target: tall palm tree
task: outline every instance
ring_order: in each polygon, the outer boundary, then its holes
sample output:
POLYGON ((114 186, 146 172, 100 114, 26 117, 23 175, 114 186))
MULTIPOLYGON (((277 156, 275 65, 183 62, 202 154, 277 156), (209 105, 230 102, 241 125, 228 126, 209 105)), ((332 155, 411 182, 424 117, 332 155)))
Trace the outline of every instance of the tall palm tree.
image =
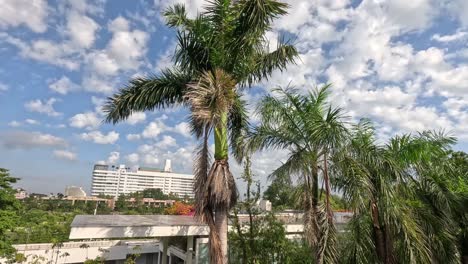
POLYGON ((270 148, 279 149, 285 149, 289 151, 289 159, 273 172, 269 177, 289 177, 293 175, 298 175, 304 187, 303 194, 305 237, 307 241, 314 249, 317 263, 336 263, 336 233, 330 201, 331 191, 329 166, 333 164, 331 159, 347 135, 344 117, 341 108, 334 108, 329 103, 329 84, 304 95, 293 89, 278 89, 273 91, 275 95, 266 96, 261 102, 257 110, 260 118, 260 125, 254 128, 249 137, 248 144, 250 149, 259 150, 270 148), (319 181, 319 175, 321 175, 325 186, 325 204, 320 204, 319 181))
POLYGON ((269 43, 265 36, 275 18, 286 14, 287 5, 276 0, 243 0, 239 1, 221 0, 210 0, 204 10, 193 19, 188 18, 184 5, 175 5, 164 12, 168 26, 177 29, 177 48, 173 57, 174 67, 162 70, 159 75, 131 80, 128 85, 110 98, 104 108, 107 113, 106 121, 116 123, 126 119, 134 112, 159 109, 179 105, 188 106, 192 113, 191 118, 192 132, 202 142, 195 167, 195 187, 196 215, 210 226, 210 253, 211 263, 227 263, 227 211, 236 203, 237 193, 233 177, 229 170, 228 157, 229 144, 238 162, 241 157, 238 146, 238 139, 248 124, 244 101, 241 98, 243 89, 261 80, 265 80, 276 70, 284 70, 289 63, 293 63, 298 53, 294 47, 285 41, 279 41, 275 51, 269 52, 269 43), (215 149, 213 166, 209 170, 208 141, 213 131, 215 149))
POLYGON ((450 230, 449 217, 443 215, 440 205, 447 201, 448 193, 443 193, 445 189, 435 184, 429 184, 431 176, 428 172, 429 168, 445 154, 453 139, 432 133, 423 133, 416 136, 408 135, 394 137, 385 145, 376 144, 375 132, 371 123, 363 119, 353 130, 353 135, 348 143, 335 158, 338 177, 335 182, 354 213, 350 226, 351 236, 345 258, 348 263, 456 263, 457 250, 450 230))

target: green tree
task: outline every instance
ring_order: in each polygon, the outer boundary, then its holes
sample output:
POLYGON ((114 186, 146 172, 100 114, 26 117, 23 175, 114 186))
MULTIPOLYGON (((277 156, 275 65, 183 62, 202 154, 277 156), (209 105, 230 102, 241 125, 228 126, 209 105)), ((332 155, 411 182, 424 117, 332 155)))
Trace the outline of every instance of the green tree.
POLYGON ((280 177, 275 177, 272 181, 263 194, 263 198, 268 200, 272 203, 272 207, 277 209, 280 208, 289 209, 293 209, 295 206, 294 200, 291 194, 294 192, 294 187, 288 178, 280 177))
POLYGON ((364 119, 353 130, 353 135, 348 144, 334 162, 340 177, 336 180, 337 186, 354 212, 353 219, 349 225, 350 235, 348 246, 343 257, 347 263, 458 263, 458 254, 452 228, 450 213, 450 193, 441 179, 449 175, 442 171, 450 146, 455 139, 436 133, 426 132, 415 135, 396 136, 385 145, 376 144, 374 127, 364 119))
POLYGON ((155 189, 146 189, 142 191, 144 199, 145 198, 151 198, 159 200, 164 200, 168 199, 168 196, 162 192, 162 190, 158 188, 153 188, 155 189))
POLYGON ((17 182, 18 178, 11 177, 8 170, 0 167, 0 256, 4 256, 11 257, 14 252, 15 251, 6 235, 7 231, 8 231, 15 227, 15 223, 18 219, 15 211, 21 206, 14 197, 15 191, 12 186, 12 184, 17 182))
POLYGON ((330 172, 329 167, 336 152, 345 141, 348 133, 345 127, 344 118, 341 108, 334 108, 329 103, 329 84, 304 95, 293 89, 276 89, 273 95, 266 96, 260 103, 257 109, 260 119, 260 124, 254 128, 249 137, 249 148, 253 150, 260 150, 269 148, 289 150, 289 156, 286 162, 272 172, 270 177, 277 178, 284 178, 291 182, 290 176, 298 175, 303 190, 299 193, 304 212, 304 219, 305 237, 309 244, 314 250, 317 263, 333 263, 337 261, 336 242, 336 231, 333 219, 331 200, 330 172), (319 173, 322 177, 322 182, 325 187, 324 203, 321 202, 321 194, 319 186, 319 173))
POLYGON ((229 170, 228 159, 229 136, 234 154, 239 154, 236 150, 239 136, 247 126, 247 117, 245 107, 245 102, 241 99, 242 89, 270 76, 274 70, 284 70, 289 62, 293 62, 298 53, 294 47, 280 40, 276 50, 270 53, 265 33, 269 30, 274 19, 286 13, 287 5, 275 0, 247 0, 242 1, 216 0, 208 2, 204 11, 194 19, 188 19, 184 5, 176 5, 166 10, 164 14, 167 20, 167 26, 177 29, 177 46, 174 56, 174 67, 162 71, 159 75, 146 78, 138 78, 131 80, 128 86, 110 98, 105 107, 108 122, 116 123, 127 118, 134 112, 158 109, 184 104, 190 108, 192 129, 196 137, 202 140, 200 151, 195 170, 196 215, 208 224, 210 231, 210 256, 213 263, 227 263, 227 220, 228 210, 235 204, 237 196, 234 178, 229 170), (215 147, 214 162, 209 171, 208 146, 208 139, 213 134, 215 147))
POLYGON ((468 264, 468 154, 460 151, 451 153, 449 161, 451 172, 454 177, 450 177, 449 188, 455 195, 455 202, 453 203, 454 207, 452 211, 454 216, 454 220, 457 226, 457 236, 460 253, 461 253, 462 263, 468 264))

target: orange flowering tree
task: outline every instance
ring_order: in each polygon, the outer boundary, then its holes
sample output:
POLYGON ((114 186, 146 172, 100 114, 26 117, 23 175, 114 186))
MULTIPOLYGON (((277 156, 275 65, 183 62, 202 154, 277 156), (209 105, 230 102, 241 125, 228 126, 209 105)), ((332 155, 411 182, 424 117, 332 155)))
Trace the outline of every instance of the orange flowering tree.
POLYGON ((194 213, 194 209, 193 205, 183 203, 183 202, 176 201, 172 206, 165 209, 165 214, 172 215, 193 215, 194 213))

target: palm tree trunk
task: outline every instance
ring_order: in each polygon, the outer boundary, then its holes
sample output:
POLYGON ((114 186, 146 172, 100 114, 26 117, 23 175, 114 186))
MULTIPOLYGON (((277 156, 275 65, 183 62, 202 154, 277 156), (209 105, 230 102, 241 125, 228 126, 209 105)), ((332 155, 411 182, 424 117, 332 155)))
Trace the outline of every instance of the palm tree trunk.
POLYGON ((326 205, 327 215, 329 222, 333 218, 333 214, 331 208, 330 197, 331 193, 329 177, 328 172, 328 165, 327 154, 325 151, 324 158, 324 178, 326 194, 326 205))
POLYGON ((216 230, 219 236, 221 247, 221 253, 223 261, 223 264, 227 264, 228 262, 228 242, 227 238, 228 218, 228 213, 226 208, 220 208, 216 210, 215 215, 215 224, 216 230))
MULTIPOLYGON (((216 231, 218 235, 220 244, 220 252, 218 252, 221 257, 223 262, 218 264, 228 264, 228 243, 227 239, 228 219, 228 210, 230 209, 225 206, 220 206, 215 209, 215 225, 216 231)), ((227 113, 221 116, 220 124, 214 129, 215 157, 215 162, 221 162, 225 165, 228 171, 228 145, 227 122, 227 113)), ((225 188, 230 188, 227 183, 225 188)))
POLYGON ((387 263, 387 261, 385 241, 384 233, 381 227, 379 219, 379 211, 377 205, 375 201, 372 201, 371 204, 372 218, 374 234, 374 238, 378 257, 381 262, 383 263, 387 263))

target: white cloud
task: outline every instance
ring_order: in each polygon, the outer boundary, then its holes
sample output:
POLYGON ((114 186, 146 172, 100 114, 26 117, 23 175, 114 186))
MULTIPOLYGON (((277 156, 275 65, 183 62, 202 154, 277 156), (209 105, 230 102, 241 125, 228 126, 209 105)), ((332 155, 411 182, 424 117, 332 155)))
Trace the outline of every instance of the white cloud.
POLYGON ((98 24, 94 20, 87 16, 83 14, 78 12, 73 11, 68 14, 67 21, 67 32, 73 44, 79 47, 86 48, 90 48, 93 44, 95 42, 96 36, 95 37, 96 32, 99 28, 98 24))
POLYGON ((114 151, 110 153, 108 158, 107 160, 107 164, 116 164, 120 159, 120 153, 116 151, 114 151))
POLYGON ((156 142, 155 145, 157 147, 161 149, 167 149, 172 147, 176 147, 177 145, 176 139, 168 135, 164 135, 162 140, 156 142))
POLYGON ((70 92, 79 90, 79 85, 76 84, 71 81, 68 77, 64 76, 63 75, 60 79, 56 80, 49 84, 49 88, 53 91, 60 94, 65 95, 70 92))
POLYGON ((92 96, 91 99, 92 102, 95 107, 95 112, 99 115, 103 116, 104 114, 103 109, 102 109, 104 105, 106 102, 106 98, 101 98, 94 96, 92 96))
POLYGON ((160 120, 156 120, 154 121, 149 123, 145 128, 142 133, 142 137, 145 138, 155 138, 161 133, 167 129, 166 125, 162 122, 160 120))
POLYGON ((90 64, 91 70, 99 75, 104 76, 113 76, 117 73, 120 68, 117 62, 112 58, 104 51, 95 51, 97 52, 90 53, 88 56, 88 63, 90 64))
POLYGON ((53 106, 58 100, 54 98, 51 98, 46 101, 43 101, 39 99, 34 100, 26 102, 25 104, 25 108, 30 111, 33 112, 41 113, 45 114, 49 116, 59 116, 63 114, 56 111, 55 110, 53 106))
POLYGON ((11 149, 30 149, 34 148, 55 147, 60 147, 67 146, 67 142, 62 138, 50 134, 46 134, 39 132, 17 131, 12 132, 7 132, 2 135, 2 142, 5 147, 11 149))
MULTIPOLYGON (((115 20, 110 24, 110 29, 114 30, 113 35, 106 48, 109 56, 113 58, 116 62, 118 66, 124 70, 136 70, 140 66, 142 57, 146 54, 147 49, 146 45, 149 38, 149 36, 146 32, 139 30, 133 30, 131 31, 127 28, 120 26, 115 26, 115 20)), ((120 17, 115 19, 118 20, 124 20, 124 18, 120 17)), ((116 24, 120 24, 123 22, 119 22, 116 24)))
POLYGON ((75 115, 69 119, 70 123, 69 123, 71 127, 81 128, 92 129, 96 128, 100 125, 101 121, 96 114, 97 113, 91 112, 84 112, 86 113, 81 113, 75 115))
POLYGON ((447 3, 449 9, 461 23, 463 27, 468 27, 468 2, 465 0, 448 0, 444 1, 447 3))
POLYGON ((178 133, 184 136, 184 137, 191 138, 191 131, 189 123, 185 122, 181 122, 174 127, 173 131, 178 133))
POLYGON ((32 119, 27 119, 26 118, 25 123, 32 125, 39 125, 40 123, 39 121, 32 119))
POLYGON ((109 22, 108 27, 109 31, 114 32, 129 31, 130 27, 129 21, 121 16, 120 16, 109 22))
POLYGON ((48 8, 46 0, 4 0, 0 2, 1 7, 0 10, 0 28, 15 27, 19 26, 23 24, 28 27, 33 31, 39 33, 45 32, 47 28, 46 20, 48 13, 48 8))
POLYGON ((21 126, 21 123, 15 120, 12 121, 7 124, 12 127, 17 127, 21 126))
POLYGON ((0 83, 0 92, 4 92, 8 90, 10 88, 8 86, 2 83, 0 83))
POLYGON ((137 153, 132 153, 130 154, 125 157, 128 162, 133 165, 136 165, 139 161, 139 154, 137 153))
POLYGON ((107 135, 99 131, 92 131, 88 133, 81 133, 80 138, 86 141, 91 141, 97 144, 114 144, 119 138, 119 133, 118 133, 114 131, 109 132, 107 135))
POLYGON ((133 125, 144 122, 146 119, 146 114, 143 112, 135 112, 127 118, 126 123, 133 125))
POLYGON ((91 75, 86 76, 83 78, 82 85, 83 89, 89 92, 107 94, 111 94, 114 90, 113 83, 107 78, 101 78, 100 76, 91 74, 91 75))
POLYGON ((128 139, 126 140, 133 141, 141 139, 141 135, 139 134, 127 134, 126 138, 128 139))
POLYGON ((48 63, 54 65, 64 67, 69 70, 76 70, 80 67, 80 62, 75 58, 69 56, 73 51, 70 46, 64 43, 56 43, 49 40, 42 39, 34 40, 30 43, 25 42, 20 39, 11 36, 4 32, 0 32, 0 41, 4 41, 18 48, 22 57, 29 58, 39 61, 48 63))
POLYGON ((73 152, 65 150, 54 150, 53 154, 54 156, 55 157, 59 159, 71 161, 76 161, 77 159, 77 154, 73 152))
POLYGON ((450 35, 444 35, 436 34, 430 38, 439 42, 451 42, 463 39, 467 36, 467 32, 461 31, 459 31, 454 34, 450 35))

